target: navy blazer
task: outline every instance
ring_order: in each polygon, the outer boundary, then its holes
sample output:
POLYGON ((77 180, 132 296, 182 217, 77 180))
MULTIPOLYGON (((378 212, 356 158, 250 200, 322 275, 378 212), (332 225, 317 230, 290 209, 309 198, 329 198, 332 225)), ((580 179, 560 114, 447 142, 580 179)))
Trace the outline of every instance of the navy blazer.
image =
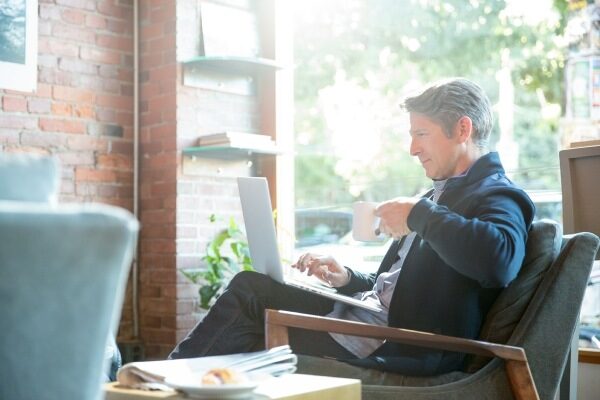
MULTIPOLYGON (((408 218, 408 226, 417 235, 404 262, 391 300, 388 319, 389 326, 467 338, 476 338, 486 315, 501 289, 513 280, 519 271, 525 254, 525 243, 535 210, 533 203, 524 191, 516 187, 506 176, 497 153, 492 152, 478 159, 466 174, 449 179, 437 204, 429 200, 431 190, 413 208, 408 218)), ((368 358, 348 361, 361 366, 381 369, 409 375, 433 375, 460 369, 465 355, 390 342, 386 342, 368 358)), ((364 274, 351 270, 351 281, 339 291, 348 294, 372 289, 378 275, 389 270, 396 260, 401 241, 393 241, 376 274, 364 274)))

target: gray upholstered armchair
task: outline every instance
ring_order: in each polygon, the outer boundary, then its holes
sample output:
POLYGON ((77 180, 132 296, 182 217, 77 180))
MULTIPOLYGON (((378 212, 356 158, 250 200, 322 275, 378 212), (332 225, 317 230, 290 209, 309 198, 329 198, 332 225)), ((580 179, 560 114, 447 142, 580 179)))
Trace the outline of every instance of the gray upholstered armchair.
POLYGON ((0 319, 2 326, 0 337, 0 399, 75 399, 98 400, 102 394, 101 387, 108 360, 105 355, 107 340, 116 331, 129 269, 137 237, 138 223, 129 212, 115 207, 97 204, 57 204, 54 200, 59 179, 57 162, 50 158, 0 154, 0 319))
POLYGON ((599 243, 598 237, 590 233, 580 233, 564 238, 559 225, 550 221, 538 221, 533 224, 527 244, 526 258, 519 276, 501 293, 487 316, 478 341, 447 337, 427 333, 380 327, 299 314, 268 310, 266 317, 266 346, 271 347, 287 343, 287 328, 292 327, 353 334, 361 336, 375 336, 412 344, 471 354, 464 370, 433 377, 412 377, 357 367, 337 361, 306 356, 299 356, 299 372, 362 379, 363 399, 527 399, 531 398, 554 399, 567 359, 587 281, 599 243))

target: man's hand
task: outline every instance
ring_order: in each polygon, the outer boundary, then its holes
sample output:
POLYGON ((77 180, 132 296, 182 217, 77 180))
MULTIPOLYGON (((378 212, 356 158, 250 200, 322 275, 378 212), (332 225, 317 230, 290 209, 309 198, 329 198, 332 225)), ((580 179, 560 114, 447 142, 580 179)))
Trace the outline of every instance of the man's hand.
POLYGON ((309 253, 300 256, 296 263, 291 266, 303 272, 307 271, 307 275, 313 275, 333 287, 340 287, 346 285, 350 280, 350 274, 345 267, 341 266, 335 259, 329 256, 325 256, 309 253))
POLYGON ((382 203, 378 205, 375 211, 376 215, 381 218, 379 229, 382 233, 390 235, 393 239, 398 239, 411 232, 407 225, 407 219, 413 207, 421 198, 400 197, 382 203))

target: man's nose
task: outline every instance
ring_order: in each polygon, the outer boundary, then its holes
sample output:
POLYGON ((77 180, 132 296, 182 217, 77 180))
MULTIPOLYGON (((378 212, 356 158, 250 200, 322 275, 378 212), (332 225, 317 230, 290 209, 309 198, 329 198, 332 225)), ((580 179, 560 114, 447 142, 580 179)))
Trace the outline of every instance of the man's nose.
POLYGON ((417 142, 413 139, 411 139, 410 146, 410 155, 412 156, 416 156, 421 152, 420 147, 417 142))

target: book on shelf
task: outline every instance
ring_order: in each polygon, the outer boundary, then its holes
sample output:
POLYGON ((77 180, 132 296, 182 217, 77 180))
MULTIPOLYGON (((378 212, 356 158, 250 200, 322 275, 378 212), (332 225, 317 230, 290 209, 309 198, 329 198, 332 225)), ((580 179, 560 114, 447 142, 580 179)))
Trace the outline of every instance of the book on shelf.
POLYGON ((285 345, 271 349, 256 352, 194 358, 157 361, 135 362, 126 364, 117 372, 117 381, 122 386, 141 389, 166 390, 172 388, 169 382, 185 378, 200 385, 204 376, 215 369, 227 369, 232 370, 237 374, 245 375, 249 379, 262 379, 266 376, 278 376, 296 371, 297 356, 293 354, 289 346, 285 345))
POLYGON ((276 145, 272 138, 266 135, 248 133, 238 132, 222 132, 214 134, 200 136, 197 141, 197 145, 203 147, 213 146, 214 147, 231 147, 248 148, 276 150, 276 145))
POLYGON ((198 145, 220 143, 224 143, 229 142, 235 140, 251 142, 262 143, 269 142, 273 142, 272 138, 266 135, 241 132, 228 131, 224 132, 216 133, 205 135, 203 135, 198 138, 198 145))

